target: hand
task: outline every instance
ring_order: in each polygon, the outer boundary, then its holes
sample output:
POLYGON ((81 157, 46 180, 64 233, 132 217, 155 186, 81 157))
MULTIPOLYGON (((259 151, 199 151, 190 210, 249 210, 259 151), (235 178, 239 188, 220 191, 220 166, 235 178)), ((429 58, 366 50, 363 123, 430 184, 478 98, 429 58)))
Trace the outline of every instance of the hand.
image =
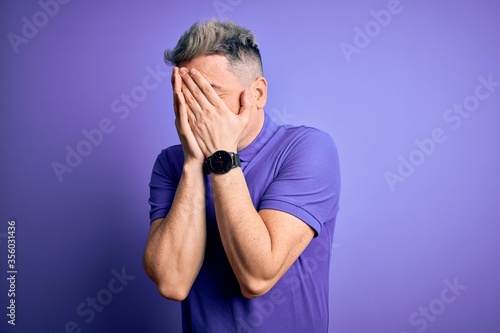
POLYGON ((192 163, 201 165, 204 163, 205 157, 198 144, 189 124, 189 114, 192 112, 188 109, 182 89, 182 79, 179 73, 179 68, 174 67, 172 77, 172 84, 174 100, 175 124, 177 132, 181 142, 184 154, 184 163, 188 164, 192 163))
POLYGON ((193 68, 188 72, 186 68, 181 68, 179 72, 183 82, 181 90, 188 106, 189 122, 192 131, 201 150, 206 157, 211 156, 216 150, 224 150, 232 152, 237 152, 238 145, 243 133, 249 122, 250 116, 250 111, 254 106, 247 90, 243 90, 240 96, 240 107, 237 114, 233 113, 219 96, 206 78, 197 70, 193 68))

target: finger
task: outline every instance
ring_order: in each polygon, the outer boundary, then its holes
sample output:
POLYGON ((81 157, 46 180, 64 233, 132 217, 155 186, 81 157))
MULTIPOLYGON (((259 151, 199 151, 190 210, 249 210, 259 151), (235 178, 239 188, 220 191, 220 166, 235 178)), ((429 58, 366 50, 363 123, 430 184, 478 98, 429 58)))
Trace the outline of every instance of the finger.
POLYGON ((182 80, 182 78, 179 73, 179 68, 175 67, 174 67, 173 71, 172 80, 172 87, 174 92, 181 92, 182 80))
POLYGON ((174 85, 175 75, 179 70, 179 68, 178 67, 174 67, 173 69, 172 67, 172 76, 170 78, 170 82, 172 85, 172 90, 174 89, 174 85))
POLYGON ((192 130, 190 124, 190 113, 186 104, 183 93, 179 91, 176 95, 178 96, 179 103, 178 104, 178 115, 176 119, 183 134, 184 135, 188 136, 192 135, 192 130))
POLYGON ((199 130, 196 125, 196 119, 193 115, 188 112, 187 113, 187 126, 188 126, 193 138, 196 142, 198 146, 205 156, 206 156, 207 147, 200 135, 199 130))
POLYGON ((192 68, 189 73, 191 77, 210 104, 215 106, 222 101, 217 93, 214 88, 211 82, 209 82, 196 68, 192 68))
MULTIPOLYGON (((186 101, 186 97, 182 89, 182 82, 181 78, 177 74, 177 80, 176 84, 181 88, 176 90, 175 96, 177 103, 177 112, 176 116, 181 119, 181 123, 184 128, 190 127, 189 121, 193 120, 193 121, 197 119, 186 101)), ((190 92, 186 90, 188 94, 190 92)))
POLYGON ((187 124, 187 119, 194 116, 192 109, 189 105, 190 104, 195 107, 197 103, 188 103, 188 99, 192 101, 194 98, 190 94, 189 90, 185 88, 178 70, 178 68, 175 75, 175 90, 174 94, 176 101, 176 116, 179 116, 182 112, 187 124), (188 96, 185 96, 187 92, 188 96))
POLYGON ((248 90, 245 89, 241 94, 240 97, 240 108, 238 114, 238 116, 246 118, 250 116, 250 110, 254 107, 254 103, 253 99, 250 98, 248 90))
POLYGON ((212 86, 204 76, 196 69, 192 68, 188 73, 187 69, 181 70, 181 75, 184 83, 203 110, 206 110, 212 106, 218 105, 219 102, 222 102, 220 98, 217 94, 212 86))
POLYGON ((196 100, 187 86, 183 82, 181 86, 181 90, 185 100, 186 104, 188 107, 190 112, 188 112, 197 119, 201 116, 201 112, 203 111, 201 107, 196 100))
POLYGON ((173 82, 174 107, 174 112, 176 117, 179 117, 179 108, 181 107, 185 107, 186 102, 185 101, 183 94, 181 90, 182 80, 178 73, 178 69, 174 68, 174 72, 172 80, 173 82))

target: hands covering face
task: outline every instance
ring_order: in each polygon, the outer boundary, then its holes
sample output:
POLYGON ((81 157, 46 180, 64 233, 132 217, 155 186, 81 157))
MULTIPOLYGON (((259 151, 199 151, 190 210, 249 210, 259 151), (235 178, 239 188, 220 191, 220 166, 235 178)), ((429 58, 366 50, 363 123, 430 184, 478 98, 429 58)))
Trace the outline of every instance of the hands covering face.
POLYGON ((250 116, 250 111, 254 106, 254 101, 250 98, 248 89, 243 90, 240 94, 239 109, 235 115, 217 93, 207 79, 195 68, 188 69, 175 67, 173 70, 172 83, 174 95, 174 109, 176 117, 176 128, 182 144, 185 156, 185 163, 192 161, 202 163, 206 158, 218 150, 225 150, 231 152, 237 152, 238 145, 243 133, 249 122, 250 116))

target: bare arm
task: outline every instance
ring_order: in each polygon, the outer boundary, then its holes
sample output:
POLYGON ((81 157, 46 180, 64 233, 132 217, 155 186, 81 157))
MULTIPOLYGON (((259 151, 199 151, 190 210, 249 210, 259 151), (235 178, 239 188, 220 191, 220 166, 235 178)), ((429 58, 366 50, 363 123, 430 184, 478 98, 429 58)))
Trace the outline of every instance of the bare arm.
POLYGON ((202 167, 204 157, 189 127, 187 109, 183 95, 180 88, 181 83, 177 68, 175 67, 172 81, 174 93, 174 108, 176 116, 176 127, 182 144, 185 162, 182 173, 170 211, 166 217, 152 222, 144 254, 143 262, 146 273, 157 285, 160 293, 166 298, 179 301, 186 298, 203 262, 206 241, 205 196, 202 167))
POLYGON ((205 209, 205 203, 204 192, 200 191, 204 186, 201 172, 191 171, 185 167, 171 208, 167 216, 163 219, 158 219, 152 222, 150 231, 144 255, 144 265, 146 272, 157 285, 160 293, 166 298, 179 301, 186 298, 203 262, 206 238, 205 209))
POLYGON ((250 298, 262 295, 271 289, 296 260, 312 239, 314 235, 313 229, 299 219, 289 214, 274 210, 264 210, 257 212, 254 207, 241 169, 237 168, 224 175, 213 175, 212 178, 218 226, 224 248, 234 272, 239 282, 243 296, 250 298))

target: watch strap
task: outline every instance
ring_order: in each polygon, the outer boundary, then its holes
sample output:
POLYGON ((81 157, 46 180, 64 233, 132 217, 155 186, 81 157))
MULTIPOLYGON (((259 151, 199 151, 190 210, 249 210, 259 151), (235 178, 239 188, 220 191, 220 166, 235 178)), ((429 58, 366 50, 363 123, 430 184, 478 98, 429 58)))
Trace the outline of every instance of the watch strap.
POLYGON ((241 167, 241 161, 238 153, 235 153, 233 152, 229 154, 232 156, 232 168, 241 167))

